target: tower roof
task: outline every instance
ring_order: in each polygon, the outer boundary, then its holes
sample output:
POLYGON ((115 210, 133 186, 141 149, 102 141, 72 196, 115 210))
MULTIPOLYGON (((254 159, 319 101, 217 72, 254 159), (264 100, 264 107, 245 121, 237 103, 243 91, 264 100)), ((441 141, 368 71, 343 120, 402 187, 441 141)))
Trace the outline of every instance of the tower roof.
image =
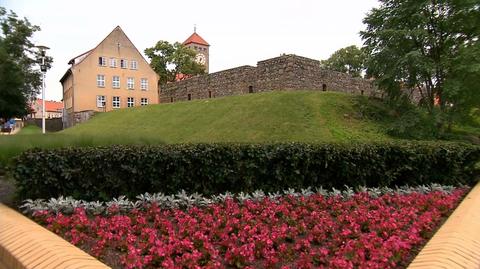
POLYGON ((210 46, 202 37, 195 32, 192 35, 183 42, 183 45, 187 45, 193 43, 208 46, 210 46))

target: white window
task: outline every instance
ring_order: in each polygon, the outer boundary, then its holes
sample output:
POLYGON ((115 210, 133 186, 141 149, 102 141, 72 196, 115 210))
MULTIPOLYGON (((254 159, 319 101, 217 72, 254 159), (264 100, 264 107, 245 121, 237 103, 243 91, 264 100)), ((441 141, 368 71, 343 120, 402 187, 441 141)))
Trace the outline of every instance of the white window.
POLYGON ((97 98, 97 107, 100 108, 104 108, 106 104, 106 97, 102 95, 98 95, 97 98))
POLYGON ((112 87, 115 88, 120 88, 120 77, 118 76, 113 76, 112 79, 112 87))
POLYGON ((106 58, 106 57, 101 56, 98 58, 98 62, 99 66, 105 66, 107 65, 106 58))
POLYGON ((148 88, 148 80, 145 78, 141 78, 141 90, 147 90, 148 88))
POLYGON ((115 68, 117 67, 117 62, 115 58, 110 58, 110 67, 115 68))
POLYGON ((97 75, 97 86, 100 87, 105 87, 105 76, 103 75, 97 75))
POLYGON ((137 61, 133 60, 131 60, 130 63, 130 68, 134 70, 138 69, 137 68, 137 61))
POLYGON ((120 108, 120 97, 118 96, 113 96, 112 99, 112 107, 115 108, 120 108))
POLYGON ((134 78, 130 77, 128 78, 127 79, 127 89, 134 89, 134 78))
POLYGON ((143 106, 148 105, 148 98, 141 98, 141 100, 140 105, 143 106))
POLYGON ((127 107, 134 107, 134 97, 128 97, 127 100, 127 107))
POLYGON ((121 68, 127 68, 127 60, 123 59, 122 60, 121 58, 120 63, 121 68))

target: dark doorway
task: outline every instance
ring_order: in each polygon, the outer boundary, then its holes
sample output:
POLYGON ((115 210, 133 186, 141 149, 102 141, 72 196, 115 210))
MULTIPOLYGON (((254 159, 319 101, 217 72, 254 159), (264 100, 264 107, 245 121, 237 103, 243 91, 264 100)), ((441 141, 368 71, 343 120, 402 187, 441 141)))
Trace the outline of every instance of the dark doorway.
POLYGON ((249 86, 249 91, 247 92, 252 93, 253 93, 253 86, 249 86))
POLYGON ((172 98, 171 96, 170 101, 172 104, 174 100, 173 101, 173 97, 172 98))
POLYGON ((322 84, 322 90, 325 91, 327 90, 327 85, 326 84, 322 84))
POLYGON ((188 94, 187 97, 188 100, 191 100, 191 94, 188 94))
POLYGON ((212 98, 212 92, 210 91, 207 93, 209 94, 209 98, 212 98))
POLYGON ((364 90, 361 90, 361 95, 364 95, 364 90))

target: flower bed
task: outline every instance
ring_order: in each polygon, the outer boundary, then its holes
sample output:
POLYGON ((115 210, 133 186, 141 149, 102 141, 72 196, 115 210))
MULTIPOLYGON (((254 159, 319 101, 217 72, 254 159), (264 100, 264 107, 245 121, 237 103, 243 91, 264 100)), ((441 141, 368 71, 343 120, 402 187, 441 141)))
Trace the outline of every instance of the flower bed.
POLYGON ((356 268, 391 268, 406 267, 411 260, 444 219, 450 214, 467 191, 466 187, 447 189, 431 188, 426 191, 399 190, 395 191, 367 190, 355 193, 350 192, 316 193, 310 192, 267 195, 261 194, 233 196, 225 195, 211 199, 174 196, 142 196, 136 203, 117 200, 105 208, 105 212, 95 211, 80 202, 70 203, 77 205, 71 214, 63 214, 58 206, 53 210, 36 210, 32 200, 25 207, 34 210, 34 218, 49 229, 102 260, 114 268, 195 268, 199 266, 207 268, 356 268), (197 206, 196 201, 204 201, 197 206))

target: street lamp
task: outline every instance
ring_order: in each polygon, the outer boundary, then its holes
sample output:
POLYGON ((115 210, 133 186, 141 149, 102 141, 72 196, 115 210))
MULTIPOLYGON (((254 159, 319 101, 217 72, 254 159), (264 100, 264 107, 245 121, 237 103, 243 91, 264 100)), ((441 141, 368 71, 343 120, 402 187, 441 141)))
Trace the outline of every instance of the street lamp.
POLYGON ((47 68, 47 66, 45 62, 46 54, 46 50, 50 49, 48 48, 50 47, 40 45, 36 46, 39 50, 41 55, 41 63, 40 68, 43 75, 42 78, 42 133, 45 134, 45 79, 47 68))

